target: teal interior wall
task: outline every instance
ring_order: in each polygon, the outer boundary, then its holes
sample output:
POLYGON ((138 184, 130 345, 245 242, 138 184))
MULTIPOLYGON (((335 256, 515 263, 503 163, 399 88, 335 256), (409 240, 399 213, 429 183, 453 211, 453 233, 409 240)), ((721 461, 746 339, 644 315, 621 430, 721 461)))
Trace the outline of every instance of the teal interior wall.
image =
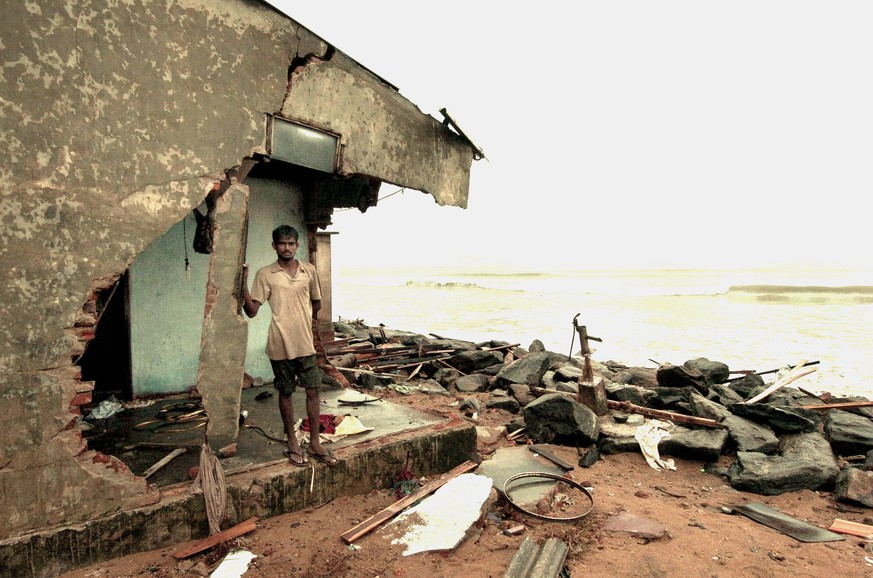
POLYGON ((204 309, 207 276, 210 256, 193 252, 193 234, 196 224, 191 213, 185 219, 177 223, 162 236, 154 240, 136 259, 130 268, 130 325, 132 386, 134 397, 140 397, 183 392, 196 385, 204 309), (186 248, 191 272, 185 270, 186 248))
MULTIPOLYGON (((273 229, 280 225, 287 224, 295 228, 300 234, 300 246, 296 255, 299 260, 307 262, 309 252, 303 210, 303 194, 290 182, 248 178, 246 182, 250 187, 249 212, 249 227, 247 243, 246 261, 249 265, 249 287, 258 268, 276 261, 276 254, 271 245, 273 229)), ((254 319, 250 319, 246 360, 246 372, 253 377, 272 382, 273 376, 271 366, 265 352, 266 342, 271 313, 269 306, 265 304, 254 319)))
MULTIPOLYGON (((130 269, 130 314, 132 382, 134 397, 144 397, 186 392, 196 385, 199 361, 208 269, 210 256, 196 253, 191 249, 196 222, 191 214, 152 243, 138 256, 130 269), (191 271, 186 273, 184 263, 186 245, 191 271)), ((277 257, 271 246, 271 231, 279 225, 288 224, 296 228, 301 236, 297 258, 308 261, 308 250, 303 215, 303 200, 299 189, 287 182, 249 178, 246 183, 250 187, 248 240, 246 260, 250 267, 250 285, 257 269, 274 261, 277 257)), ((271 382, 273 375, 265 350, 266 338, 271 312, 266 305, 254 319, 249 320, 248 344, 240 344, 246 348, 246 373, 271 382)))

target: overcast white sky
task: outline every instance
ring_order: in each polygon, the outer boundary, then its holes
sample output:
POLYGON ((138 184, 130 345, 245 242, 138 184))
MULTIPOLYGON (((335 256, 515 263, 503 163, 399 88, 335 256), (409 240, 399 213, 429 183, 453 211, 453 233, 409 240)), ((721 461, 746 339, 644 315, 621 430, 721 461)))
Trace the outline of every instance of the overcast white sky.
MULTIPOLYGON (((335 213, 334 259, 336 266, 457 265, 461 267, 499 266, 516 271, 564 268, 803 267, 871 267, 868 205, 873 176, 873 1, 604 1, 515 3, 465 0, 427 3, 393 0, 310 2, 272 1, 294 19, 398 87, 403 95, 436 119, 444 106, 489 158, 473 164, 467 210, 438 206, 430 196, 413 190, 387 198, 363 215, 355 210, 335 213)), ((383 184, 382 197, 397 189, 383 184)))

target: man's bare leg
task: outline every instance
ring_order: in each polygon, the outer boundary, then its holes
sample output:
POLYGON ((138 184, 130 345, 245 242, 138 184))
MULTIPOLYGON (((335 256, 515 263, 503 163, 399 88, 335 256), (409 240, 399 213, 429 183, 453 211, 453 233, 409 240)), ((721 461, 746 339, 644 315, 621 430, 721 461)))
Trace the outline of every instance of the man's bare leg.
POLYGON ((320 393, 318 388, 306 388, 306 407, 310 428, 310 441, 309 446, 312 452, 318 454, 327 454, 326 450, 322 447, 320 439, 320 393))
MULTIPOLYGON (((299 442, 295 434, 294 425, 294 413, 293 404, 291 396, 284 395, 280 392, 278 397, 280 413, 282 418, 283 424, 287 439, 287 447, 289 452, 297 456, 302 460, 305 455, 300 447, 299 442)), ((307 400, 307 408, 308 406, 308 398, 307 400)))

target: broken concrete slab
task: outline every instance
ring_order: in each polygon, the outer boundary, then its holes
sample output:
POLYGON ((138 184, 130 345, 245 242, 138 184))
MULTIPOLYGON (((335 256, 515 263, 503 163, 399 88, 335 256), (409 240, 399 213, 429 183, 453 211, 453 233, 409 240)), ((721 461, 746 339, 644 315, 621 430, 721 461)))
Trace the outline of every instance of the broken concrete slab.
POLYGON ((392 544, 402 544, 406 546, 403 556, 407 556, 421 552, 437 550, 451 550, 463 541, 470 527, 482 515, 482 508, 492 490, 492 483, 490 478, 479 474, 467 473, 452 479, 434 493, 412 508, 400 514, 380 531, 383 536, 390 538, 392 544))
MULTIPOLYGON (((498 449, 491 457, 480 464, 476 472, 491 479, 495 488, 502 491, 506 480, 517 474, 525 472, 540 472, 563 475, 565 471, 548 460, 527 450, 527 446, 518 446, 498 449)), ((544 480, 533 483, 526 483, 514 490, 514 498, 521 503, 532 503, 543 497, 556 483, 552 480, 544 480)))

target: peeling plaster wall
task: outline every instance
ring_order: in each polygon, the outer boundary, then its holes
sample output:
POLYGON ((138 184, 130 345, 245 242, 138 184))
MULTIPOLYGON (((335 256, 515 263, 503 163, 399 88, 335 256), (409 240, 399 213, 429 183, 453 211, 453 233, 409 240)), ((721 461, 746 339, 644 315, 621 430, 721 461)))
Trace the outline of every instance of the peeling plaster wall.
POLYGON ((287 68, 298 47, 296 24, 257 2, 119 2, 105 1, 15 2, 5 7, 0 34, 0 146, 5 162, 0 165, 0 249, 4 279, 0 296, 0 411, 14 426, 0 431, 0 517, 5 520, 0 538, 29 529, 80 520, 156 501, 159 496, 115 459, 89 452, 74 425, 77 410, 70 401, 88 390, 71 365, 71 329, 97 278, 122 272, 140 251, 200 203, 214 180, 263 143, 263 113, 278 109, 287 90, 287 68))
POLYGON ((291 90, 282 110, 283 115, 341 135, 341 144, 345 147, 340 172, 374 176, 387 182, 431 193, 439 204, 466 207, 473 152, 461 137, 450 131, 432 117, 425 115, 414 105, 384 84, 374 84, 372 75, 365 70, 351 68, 347 57, 338 52, 330 61, 315 61, 292 74, 291 90), (329 90, 332 99, 323 98, 329 90))
POLYGON ((343 133, 345 173, 357 172, 432 193, 440 203, 465 206, 472 153, 465 143, 341 53, 298 74, 290 103, 283 107, 288 91, 288 68, 296 56, 329 54, 326 43, 258 0, 76 0, 7 2, 0 25, 0 232, 0 269, 5 277, 0 292, 0 412, 11 425, 0 432, 0 538, 59 524, 75 522, 156 502, 160 495, 115 459, 88 450, 75 424, 80 406, 91 390, 70 360, 85 347, 76 323, 94 290, 121 274, 151 241, 165 233, 201 202, 216 180, 254 151, 264 151, 264 114, 279 111, 343 133))

